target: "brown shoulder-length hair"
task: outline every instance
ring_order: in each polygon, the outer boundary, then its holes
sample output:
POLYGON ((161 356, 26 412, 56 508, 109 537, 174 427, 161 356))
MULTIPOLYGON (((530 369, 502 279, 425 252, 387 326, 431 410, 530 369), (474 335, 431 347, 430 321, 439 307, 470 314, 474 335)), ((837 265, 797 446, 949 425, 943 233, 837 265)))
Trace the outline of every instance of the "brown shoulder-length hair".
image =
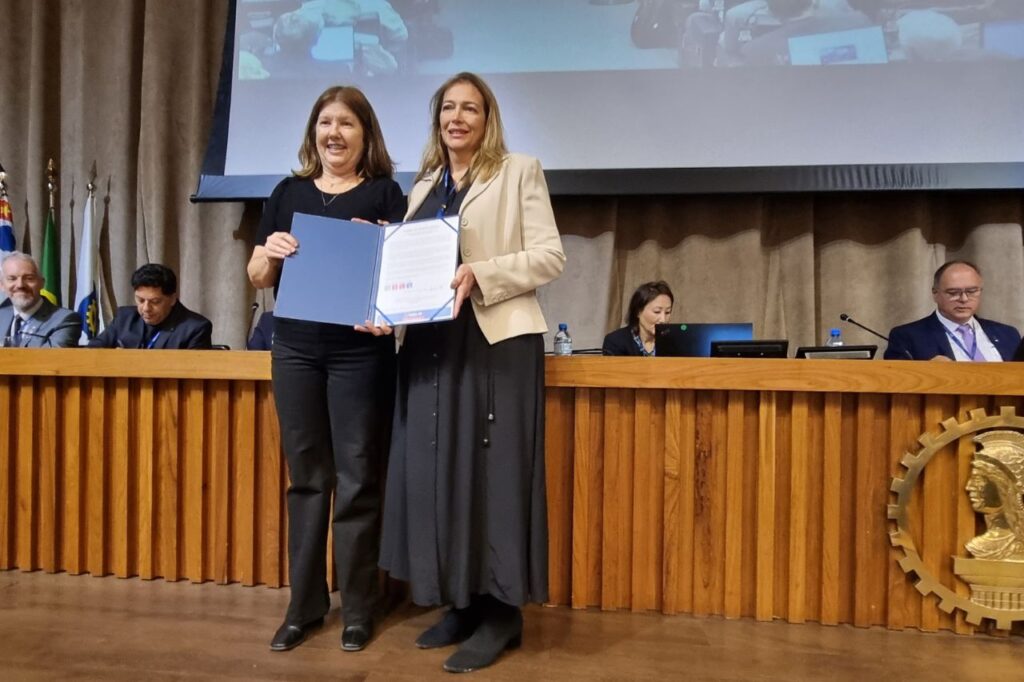
POLYGON ((366 97, 358 88, 351 86, 334 86, 325 90, 317 99, 312 108, 306 125, 304 139, 297 155, 302 166, 293 172, 295 176, 303 178, 318 178, 324 171, 316 146, 316 124, 323 109, 332 103, 341 103, 351 110, 358 119, 363 129, 364 148, 362 157, 356 169, 359 175, 366 178, 392 177, 395 169, 395 165, 387 150, 376 114, 366 97))
POLYGON ((451 77, 440 86, 431 99, 430 106, 432 118, 430 135, 416 180, 426 177, 439 168, 447 166, 449 162, 448 151, 442 140, 440 125, 440 115, 446 92, 453 86, 460 83, 466 83, 476 88, 481 94, 484 106, 485 128, 481 145, 470 164, 469 177, 473 179, 487 180, 497 173, 508 153, 504 138, 504 132, 497 100, 492 90, 480 76, 469 72, 461 72, 451 77))
POLYGON ((628 307, 627 322, 631 330, 638 333, 639 327, 639 315, 648 304, 660 295, 666 295, 674 305, 674 296, 668 284, 663 281, 654 281, 640 284, 633 294, 628 307))

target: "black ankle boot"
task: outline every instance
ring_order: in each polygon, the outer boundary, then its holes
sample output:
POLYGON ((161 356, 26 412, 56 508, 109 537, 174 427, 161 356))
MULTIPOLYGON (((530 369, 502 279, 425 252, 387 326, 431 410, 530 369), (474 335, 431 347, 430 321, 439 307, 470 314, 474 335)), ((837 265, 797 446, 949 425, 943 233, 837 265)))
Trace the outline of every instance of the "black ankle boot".
POLYGON ((489 666, 507 649, 517 648, 521 645, 522 629, 522 615, 519 608, 492 598, 484 602, 481 623, 473 633, 443 665, 444 670, 455 673, 468 672, 489 666))
POLYGON ((290 624, 287 622, 281 625, 275 634, 270 645, 271 651, 287 651, 296 647, 303 643, 306 639, 310 632, 322 626, 324 621, 323 616, 307 623, 299 625, 290 624))
POLYGON ((427 649, 444 647, 461 642, 470 637, 479 625, 481 618, 480 607, 475 602, 468 607, 460 609, 452 607, 444 615, 440 621, 422 633, 417 639, 415 643, 418 648, 427 649))

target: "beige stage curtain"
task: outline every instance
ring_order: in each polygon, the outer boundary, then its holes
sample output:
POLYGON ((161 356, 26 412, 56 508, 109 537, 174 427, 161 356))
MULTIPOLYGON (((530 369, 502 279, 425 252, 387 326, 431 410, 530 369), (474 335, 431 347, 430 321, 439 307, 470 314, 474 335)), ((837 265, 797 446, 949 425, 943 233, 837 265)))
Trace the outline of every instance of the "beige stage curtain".
POLYGON ((877 193, 699 197, 557 198, 554 205, 569 259, 564 275, 543 294, 550 324, 567 321, 577 348, 599 347, 605 332, 623 324, 629 299, 638 283, 662 279, 669 283, 677 297, 672 319, 679 322, 753 322, 756 337, 790 339, 792 347, 821 343, 831 327, 841 327, 847 343, 885 343, 839 321, 839 313, 846 312, 865 325, 886 334, 891 327, 924 316, 934 309, 931 293, 932 273, 946 260, 955 258, 975 261, 986 275, 982 314, 1019 328, 1024 327, 1024 191, 963 193, 877 193))
POLYGON ((0 0, 0 40, 4 46, 0 64, 0 160, 7 169, 19 248, 39 256, 47 204, 45 170, 48 157, 54 158, 58 168, 63 300, 70 307, 86 189, 92 167, 97 169, 97 222, 102 225, 101 245, 108 291, 116 305, 132 305, 130 274, 143 262, 163 262, 179 272, 181 301, 214 321, 214 342, 242 345, 253 293, 243 269, 251 248, 253 215, 240 203, 193 204, 188 200, 196 185, 211 121, 227 15, 226 0, 0 0))
POLYGON ((838 321, 842 311, 884 333, 897 324, 922 317, 934 309, 930 288, 933 271, 949 258, 977 262, 986 278, 982 314, 1015 326, 1024 327, 1024 234, 1024 191, 1007 192, 915 192, 647 197, 555 198, 556 213, 569 257, 565 274, 543 293, 549 323, 568 322, 577 348, 600 347, 604 332, 623 324, 629 299, 637 284, 656 279, 666 279, 676 296, 673 320, 695 322, 752 321, 758 338, 789 338, 792 347, 822 343, 832 326, 841 327, 847 343, 880 343, 873 336, 838 321))
MULTIPOLYGON (((52 155, 59 166, 64 298, 70 299, 86 183, 93 163, 97 166, 103 251, 108 285, 118 305, 131 304, 130 272, 144 261, 164 262, 179 271, 183 302, 214 320, 214 341, 242 347, 254 296, 244 271, 259 215, 259 205, 191 204, 211 121, 227 12, 227 0, 0 0, 0 159, 8 169, 19 246, 39 254, 46 205, 45 163, 52 155)), ((662 277, 676 292, 676 321, 753 321, 759 338, 789 338, 793 347, 821 342, 830 326, 843 326, 847 342, 874 342, 867 334, 837 323, 841 311, 883 331, 931 311, 930 274, 948 257, 977 261, 986 276, 983 315, 1024 327, 1024 192, 1011 192, 931 192, 629 197, 555 197, 555 209, 569 261, 563 277, 540 292, 549 324, 568 322, 578 348, 598 347, 605 332, 621 325, 628 298, 637 284, 662 277)))

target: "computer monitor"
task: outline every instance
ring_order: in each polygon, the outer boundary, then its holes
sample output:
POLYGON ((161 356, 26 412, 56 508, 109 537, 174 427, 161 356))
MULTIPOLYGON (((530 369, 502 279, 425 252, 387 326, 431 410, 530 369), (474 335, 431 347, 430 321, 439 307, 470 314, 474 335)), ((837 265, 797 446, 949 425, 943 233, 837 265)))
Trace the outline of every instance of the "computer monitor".
POLYGON ((1024 21, 1017 20, 985 23, 982 30, 982 45, 986 50, 1017 59, 1024 59, 1024 21))
POLYGON ((322 30, 317 43, 312 46, 310 53, 312 59, 323 62, 352 62, 355 57, 355 39, 354 28, 351 24, 333 27, 327 27, 322 30))
POLYGON ((877 345, 851 345, 849 346, 828 346, 798 347, 796 354, 796 358, 819 359, 872 359, 877 351, 877 345))
POLYGON ((711 343, 711 357, 721 358, 725 357, 738 358, 787 358, 788 346, 788 340, 751 340, 749 341, 716 341, 711 343))
POLYGON ((674 323, 656 325, 655 344, 655 352, 657 356, 678 357, 710 357, 712 341, 738 341, 751 340, 753 336, 753 323, 674 323))
POLYGON ((788 41, 790 61, 791 65, 885 64, 889 62, 883 30, 881 26, 863 28, 791 37, 788 41))

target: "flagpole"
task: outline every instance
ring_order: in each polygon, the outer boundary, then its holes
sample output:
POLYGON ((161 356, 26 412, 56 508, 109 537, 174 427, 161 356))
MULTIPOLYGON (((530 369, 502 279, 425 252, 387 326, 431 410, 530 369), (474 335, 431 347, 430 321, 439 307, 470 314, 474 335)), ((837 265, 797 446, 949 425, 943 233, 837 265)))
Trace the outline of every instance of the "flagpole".
POLYGON ((55 196, 57 189, 57 180, 54 161, 50 157, 47 167, 47 185, 49 196, 49 207, 51 211, 55 209, 55 196))
POLYGON ((57 226, 56 195, 58 185, 54 161, 50 158, 47 167, 47 186, 49 194, 49 209, 46 217, 40 263, 40 270, 44 283, 41 294, 55 306, 62 306, 62 288, 60 258, 60 241, 57 226))

